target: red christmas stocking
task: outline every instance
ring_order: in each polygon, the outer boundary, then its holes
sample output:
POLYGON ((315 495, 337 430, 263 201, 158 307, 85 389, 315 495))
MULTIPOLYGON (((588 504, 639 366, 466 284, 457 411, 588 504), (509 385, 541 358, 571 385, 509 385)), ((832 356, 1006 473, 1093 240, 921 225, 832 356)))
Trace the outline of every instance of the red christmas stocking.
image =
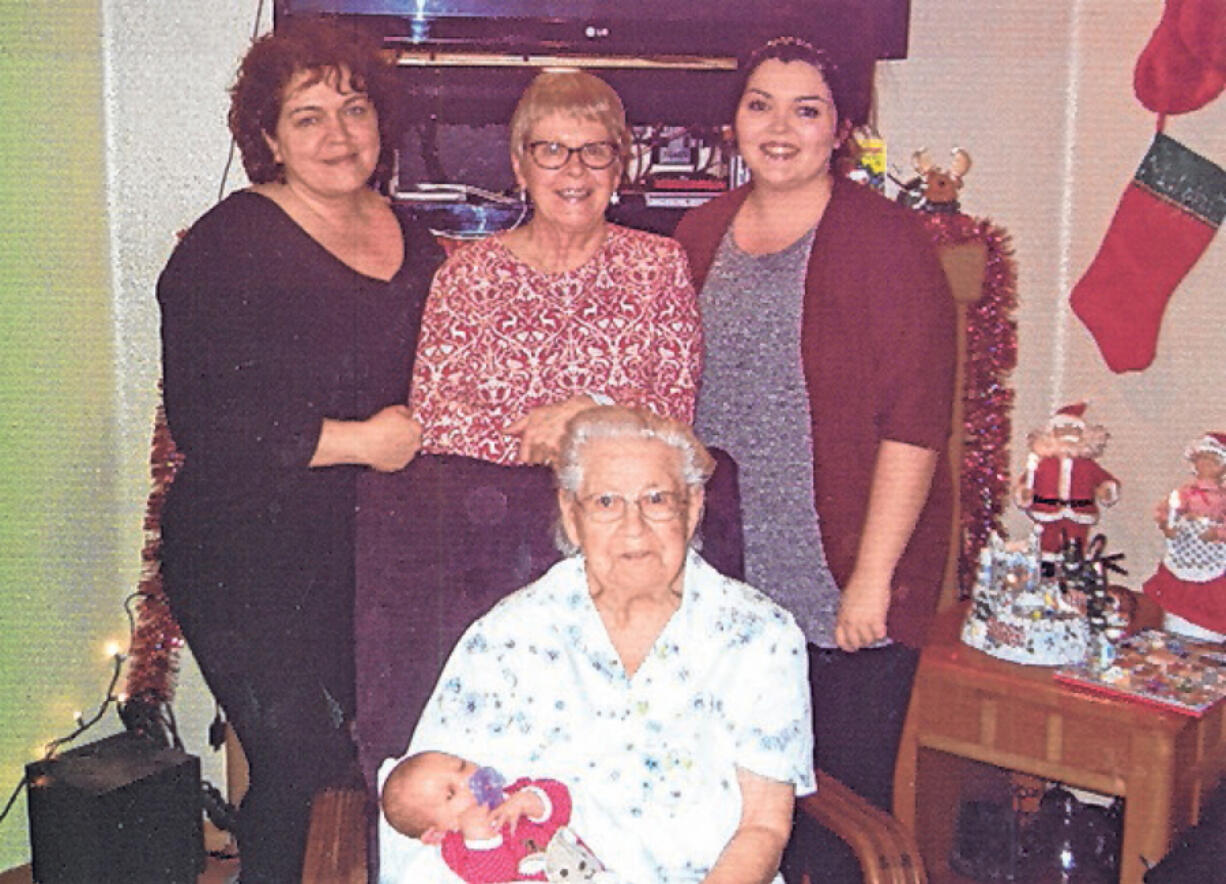
POLYGON ((1179 12, 1178 24, 1180 36, 1183 42, 1199 61, 1226 77, 1226 2, 1222 0, 1185 0, 1179 12))
POLYGON ((1137 61, 1134 73, 1134 91, 1142 104, 1156 113, 1174 115, 1196 110, 1216 98, 1226 84, 1226 71, 1220 65, 1223 51, 1216 41, 1222 38, 1226 21, 1226 3, 1221 0, 1166 0, 1163 16, 1137 61))
POLYGON ((1091 332, 1108 366, 1116 373, 1147 368, 1154 358, 1162 314, 1173 291, 1206 248, 1226 214, 1226 171, 1159 132, 1121 199, 1097 255, 1071 294, 1071 308, 1091 332))

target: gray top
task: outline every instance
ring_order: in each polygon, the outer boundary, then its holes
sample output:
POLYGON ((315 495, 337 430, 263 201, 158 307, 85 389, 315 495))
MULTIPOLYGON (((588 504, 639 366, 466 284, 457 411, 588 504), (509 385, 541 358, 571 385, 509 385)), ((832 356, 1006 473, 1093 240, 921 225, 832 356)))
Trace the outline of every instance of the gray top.
POLYGON ((813 491, 813 450, 808 397, 800 353, 801 323, 806 269, 816 227, 780 252, 754 257, 736 246, 730 227, 720 244, 700 296, 705 348, 703 372, 698 395, 695 428, 703 442, 725 449, 739 464, 747 582, 764 591, 793 614, 809 642, 824 647, 835 647, 834 630, 840 593, 825 561, 813 491))

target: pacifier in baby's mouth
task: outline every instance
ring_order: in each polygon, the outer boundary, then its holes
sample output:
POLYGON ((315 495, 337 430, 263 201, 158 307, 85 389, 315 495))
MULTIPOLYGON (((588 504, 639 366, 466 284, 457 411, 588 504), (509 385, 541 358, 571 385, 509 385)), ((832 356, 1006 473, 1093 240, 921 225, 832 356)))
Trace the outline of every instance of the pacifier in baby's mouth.
POLYGON ((471 776, 468 783, 470 789, 479 804, 484 805, 492 810, 504 801, 505 778, 495 769, 491 767, 480 767, 471 776))

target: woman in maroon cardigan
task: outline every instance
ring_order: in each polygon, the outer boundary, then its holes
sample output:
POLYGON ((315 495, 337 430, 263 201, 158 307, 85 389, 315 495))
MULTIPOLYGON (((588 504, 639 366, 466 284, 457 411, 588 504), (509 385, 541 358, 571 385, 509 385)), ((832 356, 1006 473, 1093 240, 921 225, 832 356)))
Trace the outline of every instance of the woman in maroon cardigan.
POLYGON ((700 297, 706 352, 695 425, 705 442, 727 448, 740 465, 747 578, 795 613, 809 642, 818 764, 873 802, 889 809, 895 755, 918 655, 941 583, 950 534, 951 484, 946 456, 955 362, 954 304, 930 239, 910 212, 832 172, 832 157, 867 113, 868 89, 854 90, 850 66, 835 67, 826 53, 792 36, 766 43, 747 62, 734 123, 740 153, 752 175, 751 183, 686 214, 675 233, 687 251, 700 297))

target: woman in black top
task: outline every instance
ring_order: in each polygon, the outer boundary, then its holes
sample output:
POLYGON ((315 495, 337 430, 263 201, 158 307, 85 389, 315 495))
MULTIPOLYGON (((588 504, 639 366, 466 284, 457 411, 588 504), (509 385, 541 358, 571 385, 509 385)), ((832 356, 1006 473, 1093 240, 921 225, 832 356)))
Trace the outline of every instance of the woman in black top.
POLYGON ((232 95, 230 122, 253 187, 229 196, 194 224, 160 277, 165 404, 169 428, 185 460, 163 510, 163 573, 170 604, 207 681, 236 730, 250 765, 250 787, 240 809, 238 832, 243 882, 299 881, 311 798, 319 786, 347 775, 355 757, 347 725, 353 710, 353 524, 356 475, 366 467, 388 472, 403 468, 419 449, 420 429, 405 406, 419 320, 430 276, 440 257, 429 235, 404 225, 370 183, 377 176, 389 132, 387 72, 378 56, 351 33, 315 23, 260 38, 245 56, 232 95))

